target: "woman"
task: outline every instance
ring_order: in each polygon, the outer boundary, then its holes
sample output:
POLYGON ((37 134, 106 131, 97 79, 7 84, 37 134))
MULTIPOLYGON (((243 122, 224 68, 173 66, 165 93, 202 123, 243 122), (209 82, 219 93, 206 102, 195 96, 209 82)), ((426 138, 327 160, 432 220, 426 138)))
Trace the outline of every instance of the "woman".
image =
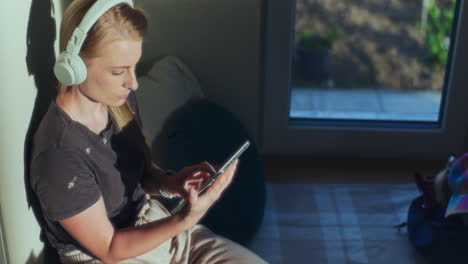
MULTIPOLYGON (((197 223, 218 198, 230 183, 237 166, 237 160, 217 179, 204 195, 198 197, 197 190, 214 171, 213 167, 206 162, 189 167, 170 175, 151 162, 150 156, 139 126, 137 105, 134 93, 138 86, 134 70, 141 56, 142 42, 147 30, 147 20, 142 12, 126 3, 119 3, 104 13, 91 28, 79 52, 86 66, 86 80, 76 85, 59 85, 57 96, 50 106, 34 136, 30 183, 40 203, 45 222, 45 233, 52 246, 56 248, 62 263, 265 263, 260 258, 238 244, 216 235, 197 223), (158 202, 148 195, 176 195, 188 199, 188 206, 182 212, 172 215, 158 202)), ((60 34, 60 50, 64 51, 73 32, 96 0, 74 0, 64 12, 60 34)))

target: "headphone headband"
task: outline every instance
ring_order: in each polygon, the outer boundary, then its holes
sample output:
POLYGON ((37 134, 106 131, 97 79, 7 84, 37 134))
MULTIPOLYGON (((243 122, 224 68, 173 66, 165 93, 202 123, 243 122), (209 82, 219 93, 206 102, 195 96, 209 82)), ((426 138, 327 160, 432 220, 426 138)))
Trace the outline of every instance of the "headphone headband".
POLYGON ((121 3, 126 3, 133 7, 133 0, 97 0, 87 12, 78 27, 74 31, 66 47, 66 51, 72 54, 78 54, 81 48, 89 30, 103 14, 113 7, 121 3))
POLYGON ((87 69, 84 61, 80 58, 79 53, 88 33, 91 28, 101 16, 111 8, 121 3, 126 3, 133 7, 133 3, 132 0, 97 0, 91 7, 85 15, 78 27, 74 30, 72 35, 67 44, 66 50, 59 55, 54 66, 54 73, 59 82, 66 86, 75 85, 79 84, 86 80, 87 74, 87 69))

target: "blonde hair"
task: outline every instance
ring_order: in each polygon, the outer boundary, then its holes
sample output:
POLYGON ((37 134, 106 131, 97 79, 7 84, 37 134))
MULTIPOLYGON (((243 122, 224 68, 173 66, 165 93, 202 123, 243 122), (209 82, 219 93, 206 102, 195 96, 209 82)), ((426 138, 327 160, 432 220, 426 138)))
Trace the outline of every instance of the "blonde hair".
MULTIPOLYGON (((113 7, 103 14, 91 28, 83 44, 79 54, 83 58, 89 58, 97 56, 99 44, 109 43, 113 41, 130 39, 137 40, 143 40, 146 35, 148 28, 148 21, 142 9, 132 7, 124 2, 113 7)), ((61 24, 60 33, 60 52, 64 51, 75 29, 79 25, 86 13, 97 0, 74 0, 65 10, 61 24)), ((128 103, 125 103, 118 107, 109 107, 111 113, 120 129, 123 129, 134 117, 128 103)), ((59 83, 58 88, 59 93, 64 91, 67 87, 59 83)))
MULTIPOLYGON (((103 14, 90 29, 82 46, 79 54, 81 58, 91 58, 98 55, 98 48, 100 45, 119 40, 143 40, 147 33, 148 27, 148 20, 142 9, 132 7, 126 3, 122 3, 113 7, 103 14)), ((134 115, 127 101, 119 107, 109 107, 110 112, 121 131, 134 141, 144 154, 146 166, 151 166, 151 152, 147 140, 135 120, 134 115)), ((61 24, 60 33, 60 52, 64 51, 76 27, 78 27, 86 13, 97 0, 74 0, 65 10, 61 24)), ((59 83, 57 88, 59 93, 64 91, 67 87, 59 83)))

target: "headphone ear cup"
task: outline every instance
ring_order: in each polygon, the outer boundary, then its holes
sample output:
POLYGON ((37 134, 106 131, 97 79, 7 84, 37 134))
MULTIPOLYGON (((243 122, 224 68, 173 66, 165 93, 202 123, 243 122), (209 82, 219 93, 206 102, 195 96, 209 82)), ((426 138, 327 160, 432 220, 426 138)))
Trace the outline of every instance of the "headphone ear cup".
POLYGON ((72 67, 75 76, 75 80, 74 85, 77 85, 82 83, 86 80, 87 76, 87 70, 86 66, 84 62, 79 55, 74 55, 69 57, 69 62, 72 67))
POLYGON ((54 73, 59 82, 66 86, 68 86, 73 85, 73 84, 75 80, 75 75, 72 68, 70 64, 68 63, 69 59, 68 57, 70 56, 68 52, 62 52, 58 57, 54 66, 54 73))
POLYGON ((77 55, 73 55, 65 51, 60 54, 54 66, 54 73, 57 78, 63 85, 67 86, 76 85, 81 83, 85 81, 87 76, 87 71, 86 66, 81 58, 77 55))

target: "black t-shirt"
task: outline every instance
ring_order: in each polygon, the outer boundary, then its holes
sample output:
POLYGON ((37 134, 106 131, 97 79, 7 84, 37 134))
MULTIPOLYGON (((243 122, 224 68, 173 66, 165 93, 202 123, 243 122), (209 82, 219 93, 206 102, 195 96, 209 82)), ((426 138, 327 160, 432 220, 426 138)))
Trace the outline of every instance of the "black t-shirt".
MULTIPOLYGON (((31 164, 30 184, 39 201, 45 223, 44 232, 54 248, 65 252, 75 249, 85 250, 62 228, 58 221, 71 217, 90 207, 102 196, 104 201, 108 218, 116 229, 129 226, 134 220, 144 200, 144 192, 140 184, 144 166, 144 157, 142 151, 138 149, 132 140, 121 131, 110 115, 108 127, 98 135, 80 123, 73 120, 60 108, 52 101, 34 136, 31 164)), ((135 93, 131 93, 128 101, 140 125, 135 93)), ((137 124, 134 119, 132 125, 137 124)))

